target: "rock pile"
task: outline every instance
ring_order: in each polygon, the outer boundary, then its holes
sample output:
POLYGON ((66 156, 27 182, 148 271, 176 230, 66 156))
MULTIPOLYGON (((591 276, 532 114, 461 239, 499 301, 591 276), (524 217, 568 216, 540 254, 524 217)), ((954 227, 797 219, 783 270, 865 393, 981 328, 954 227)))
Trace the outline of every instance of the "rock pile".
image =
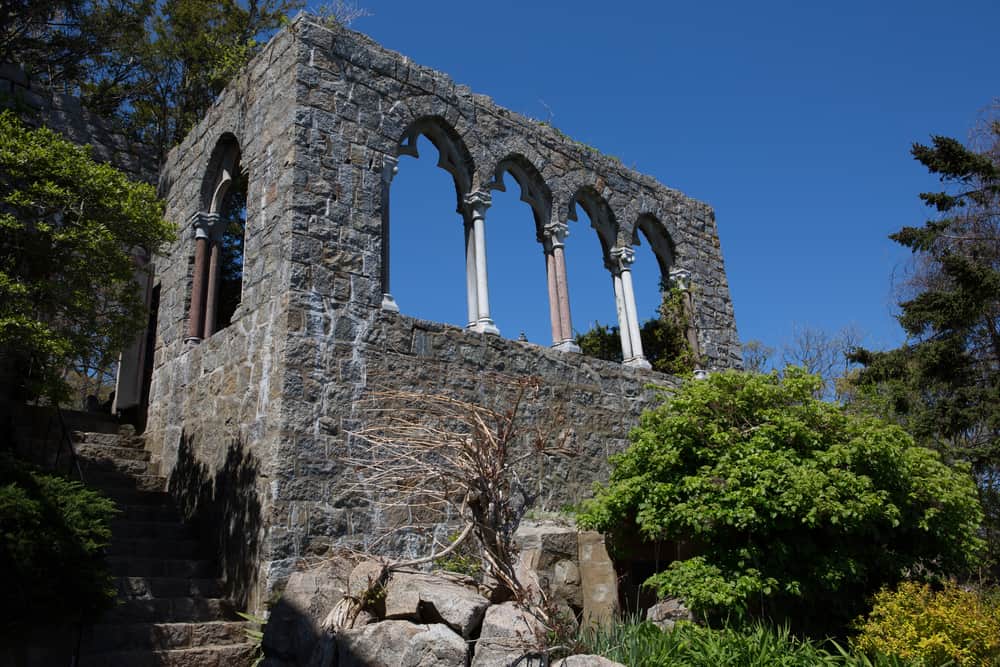
MULTIPOLYGON (((387 571, 383 563, 376 560, 351 561, 347 559, 293 574, 280 601, 272 608, 264 639, 267 666, 282 667, 294 665, 352 667, 504 667, 526 657, 522 664, 539 664, 546 648, 548 629, 536 616, 511 601, 493 600, 490 588, 465 575, 448 572, 387 571)), ((617 605, 614 572, 600 536, 553 524, 535 524, 524 527, 519 575, 540 602, 543 590, 549 611, 566 613, 573 622, 598 623, 612 618, 617 605)), ((603 667, 617 664, 595 656, 575 656, 551 664, 603 667)))

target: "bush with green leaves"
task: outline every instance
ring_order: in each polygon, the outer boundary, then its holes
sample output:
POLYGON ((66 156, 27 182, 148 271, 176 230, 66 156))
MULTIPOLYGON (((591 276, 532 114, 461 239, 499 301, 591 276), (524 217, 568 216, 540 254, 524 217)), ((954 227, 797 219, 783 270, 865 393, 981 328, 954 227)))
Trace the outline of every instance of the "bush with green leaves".
MULTIPOLYGON (((663 291, 661 304, 657 316, 642 323, 640 329, 640 338, 645 356, 655 370, 670 374, 685 374, 691 372, 698 363, 686 337, 687 318, 683 306, 684 294, 679 288, 668 288, 663 291)), ((595 323, 591 329, 575 337, 575 341, 585 355, 614 362, 622 362, 622 352, 619 327, 595 323)))
POLYGON ((957 572, 972 565, 982 545, 977 532, 982 513, 967 468, 949 468, 935 452, 916 446, 906 431, 878 419, 846 413, 840 406, 815 399, 821 380, 800 369, 790 368, 782 374, 717 373, 702 381, 689 381, 655 409, 646 412, 631 434, 632 446, 612 459, 613 473, 580 515, 581 524, 611 533, 613 546, 633 540, 686 542, 698 555, 672 564, 646 582, 662 596, 678 596, 704 618, 746 615, 790 620, 799 628, 822 632, 837 630, 862 611, 865 599, 884 585, 896 583, 905 573, 928 575, 957 572))
POLYGON ((117 512, 112 501, 77 482, 60 476, 43 473, 7 454, 0 454, 0 579, 6 600, 0 618, 0 634, 11 636, 28 627, 80 619, 91 620, 114 603, 115 589, 104 558, 104 551, 111 539, 110 521, 117 512))
POLYGON ((132 250, 138 248, 154 254, 173 236, 173 228, 162 218, 163 206, 151 185, 131 182, 115 168, 94 162, 87 147, 76 146, 47 129, 28 130, 10 111, 0 112, 0 357, 6 357, 4 364, 14 366, 15 398, 24 399, 43 395, 54 401, 64 398, 68 388, 61 376, 72 365, 103 369, 145 324, 144 305, 137 288, 132 250))
POLYGON ((1000 664, 1000 597, 996 591, 984 592, 963 589, 949 581, 940 590, 915 582, 902 582, 896 590, 882 590, 875 596, 873 609, 858 626, 861 631, 854 643, 858 649, 920 661, 929 667, 946 664, 983 666, 1000 664))

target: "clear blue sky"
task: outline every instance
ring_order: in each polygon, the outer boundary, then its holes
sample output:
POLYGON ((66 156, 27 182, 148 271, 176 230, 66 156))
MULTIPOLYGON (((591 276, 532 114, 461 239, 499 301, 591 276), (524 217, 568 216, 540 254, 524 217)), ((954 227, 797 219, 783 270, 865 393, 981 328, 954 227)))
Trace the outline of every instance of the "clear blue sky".
MULTIPOLYGON (((870 347, 898 345, 903 336, 893 316, 892 278, 908 258, 886 235, 906 224, 920 224, 927 215, 916 194, 937 184, 909 155, 910 144, 940 133, 965 139, 980 113, 1000 92, 1000 1, 819 2, 504 2, 364 0, 360 4, 374 13, 351 26, 417 62, 440 70, 513 111, 550 122, 567 134, 715 208, 740 339, 758 339, 779 348, 796 324, 834 331, 848 324, 861 328, 870 347)), ((457 324, 466 322, 462 229, 449 176, 435 167, 436 149, 424 142, 420 160, 402 157, 392 196, 393 291, 404 313, 457 324)), ((504 336, 515 337, 523 329, 533 342, 550 343, 544 262, 533 232, 530 211, 512 182, 507 193, 496 193, 486 220, 492 311, 504 336)), ((596 319, 614 323, 613 296, 596 241, 581 210, 581 224, 573 226, 567 246, 574 325, 581 331, 596 319)), ((653 315, 657 300, 652 255, 640 253, 635 267, 640 318, 653 315)))

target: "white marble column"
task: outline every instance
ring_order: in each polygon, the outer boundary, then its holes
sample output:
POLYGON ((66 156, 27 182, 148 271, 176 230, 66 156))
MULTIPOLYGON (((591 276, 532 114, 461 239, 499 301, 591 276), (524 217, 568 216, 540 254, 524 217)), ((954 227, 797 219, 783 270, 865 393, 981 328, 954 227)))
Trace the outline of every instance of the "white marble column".
MULTIPOLYGON (((477 318, 473 328, 477 331, 488 334, 499 335, 499 331, 491 318, 489 304, 486 246, 485 237, 485 212, 491 203, 491 197, 487 192, 477 191, 466 196, 464 202, 467 212, 467 218, 471 219, 471 235, 473 239, 475 276, 477 318)), ((469 259, 467 242, 467 274, 469 259)))
POLYGON ((568 227, 565 223, 557 222, 544 227, 544 244, 547 256, 546 260, 548 275, 550 302, 550 315, 553 325, 553 346, 564 351, 580 352, 580 348, 574 343, 570 306, 564 248, 565 240, 569 233, 568 227))
POLYGON ((399 313, 399 308, 391 293, 390 283, 390 186, 394 176, 398 173, 398 158, 386 155, 383 159, 382 166, 382 205, 381 222, 382 256, 381 276, 382 286, 382 294, 381 309, 399 313))
POLYGON ((620 271, 618 266, 618 262, 614 259, 610 259, 606 262, 606 266, 611 273, 615 298, 616 312, 619 325, 619 333, 622 350, 622 361, 629 360, 633 357, 630 330, 627 323, 627 318, 624 303, 623 291, 620 271))
POLYGON ((471 217, 466 212, 464 216, 464 233, 466 256, 466 273, 468 329, 476 329, 479 315, 476 258, 475 236, 471 217))
MULTIPOLYGON (((631 357, 625 356, 623 361, 627 365, 640 368, 651 368, 650 364, 645 358, 643 352, 632 280, 631 266, 634 261, 634 252, 631 247, 624 246, 612 249, 611 256, 616 260, 620 282, 621 307, 624 311, 625 321, 620 321, 620 331, 628 330, 628 336, 631 347, 631 357)), ((623 343, 623 354, 626 352, 623 343)))

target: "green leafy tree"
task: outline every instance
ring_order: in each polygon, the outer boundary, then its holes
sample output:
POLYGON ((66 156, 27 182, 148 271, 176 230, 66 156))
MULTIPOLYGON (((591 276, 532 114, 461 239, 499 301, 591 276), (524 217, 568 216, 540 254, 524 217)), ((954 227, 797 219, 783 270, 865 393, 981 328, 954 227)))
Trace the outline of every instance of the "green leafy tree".
POLYGON ((933 218, 920 227, 905 227, 890 237, 913 252, 916 269, 908 287, 909 297, 902 302, 899 320, 908 337, 904 346, 884 352, 857 350, 852 357, 864 365, 856 380, 856 401, 876 406, 905 426, 919 442, 942 452, 946 458, 971 463, 987 513, 987 530, 994 562, 1000 561, 1000 121, 993 121, 980 133, 981 148, 968 148, 953 138, 934 136, 930 145, 914 144, 911 154, 942 181, 945 190, 920 194, 921 199, 936 212, 933 218))
POLYGON ((93 360, 112 355, 124 347, 144 324, 144 305, 138 295, 132 249, 141 248, 153 254, 174 235, 172 228, 162 217, 163 207, 151 185, 130 182, 119 170, 92 161, 87 148, 73 145, 47 129, 28 130, 9 112, 0 113, 0 357, 15 380, 10 389, 24 398, 42 395, 54 401, 64 398, 67 387, 62 372, 82 359, 85 367, 98 367, 93 360))
MULTIPOLYGON (((657 317, 642 322, 640 329, 640 336, 645 356, 655 370, 670 374, 683 374, 693 371, 697 362, 686 338, 687 319, 683 309, 683 293, 678 289, 665 289, 657 317)), ((596 322, 591 329, 576 336, 575 341, 585 355, 609 361, 622 362, 622 354, 619 327, 607 326, 596 322)))
POLYGON ((706 380, 688 382, 656 409, 646 412, 631 436, 632 446, 612 459, 614 471, 581 515, 582 524, 611 533, 613 544, 624 544, 637 537, 650 542, 673 541, 691 544, 697 556, 673 564, 646 582, 662 595, 678 596, 703 616, 743 614, 790 621, 806 629, 825 631, 840 627, 861 611, 867 596, 905 576, 958 572, 971 565, 981 544, 976 532, 982 515, 967 469, 947 467, 936 452, 916 446, 906 431, 878 419, 850 414, 839 406, 814 398, 822 380, 799 369, 787 368, 782 375, 729 372, 713 374, 706 380))

